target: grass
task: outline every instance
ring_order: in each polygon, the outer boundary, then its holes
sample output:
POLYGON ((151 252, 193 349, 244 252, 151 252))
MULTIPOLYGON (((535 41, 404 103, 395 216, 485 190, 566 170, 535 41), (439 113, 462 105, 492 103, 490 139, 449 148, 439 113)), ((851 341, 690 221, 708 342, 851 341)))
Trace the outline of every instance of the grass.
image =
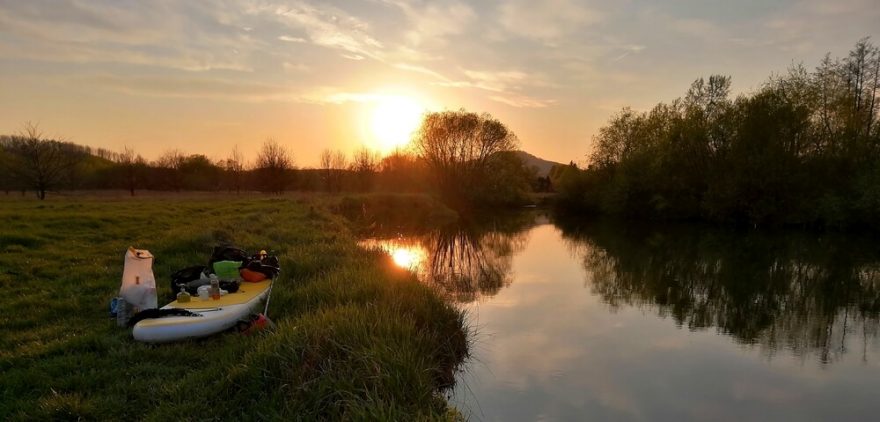
POLYGON ((408 274, 395 268, 386 256, 358 248, 347 222, 304 197, 271 198, 256 196, 171 195, 129 199, 106 197, 51 198, 45 201, 1 199, 0 211, 0 359, 0 420, 91 420, 102 419, 157 420, 374 419, 415 420, 455 420, 460 416, 444 399, 439 389, 452 383, 454 370, 467 354, 467 339, 462 314, 408 274), (161 304, 170 297, 169 275, 178 268, 206 262, 213 245, 230 241, 248 250, 268 249, 280 256, 283 272, 273 291, 269 315, 277 324, 275 330, 254 336, 226 333, 201 340, 162 345, 141 344, 131 339, 130 330, 118 328, 108 314, 108 303, 119 289, 124 251, 130 245, 150 250, 156 257, 154 264, 161 304))

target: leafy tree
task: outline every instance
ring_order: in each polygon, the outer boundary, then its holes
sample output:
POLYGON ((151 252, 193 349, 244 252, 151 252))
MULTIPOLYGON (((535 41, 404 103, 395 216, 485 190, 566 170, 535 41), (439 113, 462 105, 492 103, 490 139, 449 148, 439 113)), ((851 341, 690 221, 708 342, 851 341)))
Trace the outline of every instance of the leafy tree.
POLYGON ((478 114, 462 110, 427 113, 413 141, 414 147, 419 156, 424 160, 441 195, 451 205, 460 207, 480 203, 487 191, 487 180, 492 160, 497 158, 497 154, 508 151, 515 151, 517 144, 517 138, 504 124, 487 114, 478 114))
POLYGON ((786 74, 773 76, 758 91, 729 99, 730 77, 716 75, 695 80, 684 97, 642 113, 626 108, 616 114, 594 139, 589 168, 584 172, 569 171, 564 178, 554 175, 562 206, 597 212, 666 219, 703 219, 749 225, 780 224, 838 226, 863 225, 875 226, 880 210, 877 191, 880 145, 878 90, 880 86, 880 50, 864 38, 842 60, 826 56, 812 73, 801 65, 792 66, 786 74))
POLYGON ((183 158, 179 170, 183 181, 183 185, 186 189, 197 190, 216 190, 220 184, 221 168, 204 155, 200 154, 194 154, 183 158))

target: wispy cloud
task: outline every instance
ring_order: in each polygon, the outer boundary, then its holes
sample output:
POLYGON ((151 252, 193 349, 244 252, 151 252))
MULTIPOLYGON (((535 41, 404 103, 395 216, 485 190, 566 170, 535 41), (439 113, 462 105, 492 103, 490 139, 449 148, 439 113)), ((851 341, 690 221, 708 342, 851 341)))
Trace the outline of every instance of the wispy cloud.
POLYGON ((539 40, 551 44, 568 33, 578 28, 594 24, 602 20, 602 14, 598 11, 572 0, 517 0, 504 3, 499 10, 501 24, 511 35, 539 40))
POLYGON ((283 23, 295 28, 299 28, 305 32, 310 42, 320 46, 344 51, 346 56, 351 57, 357 56, 378 58, 383 47, 381 42, 371 36, 368 32, 369 25, 364 21, 334 7, 323 5, 319 7, 305 2, 298 2, 294 1, 286 4, 268 5, 251 9, 253 13, 274 15, 283 23))
POLYGON ((477 15, 473 8, 467 4, 459 1, 433 2, 394 0, 383 0, 387 3, 398 7, 405 15, 410 27, 405 36, 410 43, 417 45, 430 41, 441 44, 445 42, 444 36, 463 33, 472 22, 476 21, 477 15))
POLYGON ((193 71, 216 69, 237 70, 251 70, 245 55, 236 53, 248 52, 260 46, 238 26, 224 23, 222 17, 228 13, 220 7, 202 7, 194 4, 190 13, 201 15, 200 24, 189 22, 190 15, 176 13, 170 5, 105 1, 84 2, 72 1, 35 1, 26 2, 10 1, 3 2, 0 8, 0 34, 8 35, 0 38, 0 49, 5 57, 16 57, 46 61, 88 63, 93 62, 111 62, 158 66, 193 71))
POLYGON ((326 86, 314 89, 298 97, 301 101, 316 104, 329 104, 362 103, 374 102, 381 99, 382 95, 376 93, 364 92, 355 92, 347 91, 343 88, 326 86))
POLYGON ((301 97, 294 89, 285 86, 205 77, 130 76, 122 76, 106 74, 93 76, 71 78, 73 82, 89 85, 101 89, 107 89, 131 95, 158 97, 187 98, 205 98, 252 102, 273 101, 300 101, 301 97))
POLYGON ((550 106, 556 103, 556 100, 535 98, 523 95, 517 95, 513 94, 511 95, 493 95, 489 97, 491 100, 514 107, 521 108, 542 108, 550 106))
POLYGON ((304 43, 308 41, 304 38, 300 37, 295 37, 286 35, 282 35, 277 38, 282 41, 294 43, 304 43))
POLYGON ((311 71, 311 67, 303 63, 282 62, 283 69, 287 71, 291 71, 306 72, 311 71))

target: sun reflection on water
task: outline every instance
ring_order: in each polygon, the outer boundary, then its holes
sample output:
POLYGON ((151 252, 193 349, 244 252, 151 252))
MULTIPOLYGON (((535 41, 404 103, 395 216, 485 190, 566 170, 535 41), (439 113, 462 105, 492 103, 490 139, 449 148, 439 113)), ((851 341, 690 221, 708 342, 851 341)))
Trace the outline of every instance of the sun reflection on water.
POLYGON ((416 243, 404 242, 396 239, 388 240, 381 240, 371 239, 361 242, 361 246, 381 250, 389 255, 392 261, 396 266, 404 269, 416 271, 422 266, 426 259, 427 253, 424 247, 416 243))

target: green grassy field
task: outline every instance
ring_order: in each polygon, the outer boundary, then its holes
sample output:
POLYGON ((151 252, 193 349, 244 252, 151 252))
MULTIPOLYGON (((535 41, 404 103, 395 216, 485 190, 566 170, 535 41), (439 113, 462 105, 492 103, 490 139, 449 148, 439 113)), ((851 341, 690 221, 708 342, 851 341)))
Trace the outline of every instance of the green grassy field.
POLYGON ((453 419, 459 416, 437 389, 452 382, 454 370, 467 354, 467 338, 462 314, 404 271, 395 269, 386 256, 357 247, 347 221, 327 210, 328 198, 202 195, 164 195, 133 198, 94 197, 52 198, 43 201, 0 197, 0 412, 0 420, 89 420, 100 419, 135 420, 396 419, 453 419), (276 330, 249 337, 230 332, 202 340, 163 345, 146 345, 131 340, 130 330, 119 328, 108 315, 108 302, 118 292, 125 249, 130 245, 150 250, 156 257, 154 264, 161 304, 170 298, 169 275, 178 268, 207 262, 212 245, 230 241, 247 250, 269 249, 280 256, 283 271, 273 291, 269 315, 277 324, 276 330))

